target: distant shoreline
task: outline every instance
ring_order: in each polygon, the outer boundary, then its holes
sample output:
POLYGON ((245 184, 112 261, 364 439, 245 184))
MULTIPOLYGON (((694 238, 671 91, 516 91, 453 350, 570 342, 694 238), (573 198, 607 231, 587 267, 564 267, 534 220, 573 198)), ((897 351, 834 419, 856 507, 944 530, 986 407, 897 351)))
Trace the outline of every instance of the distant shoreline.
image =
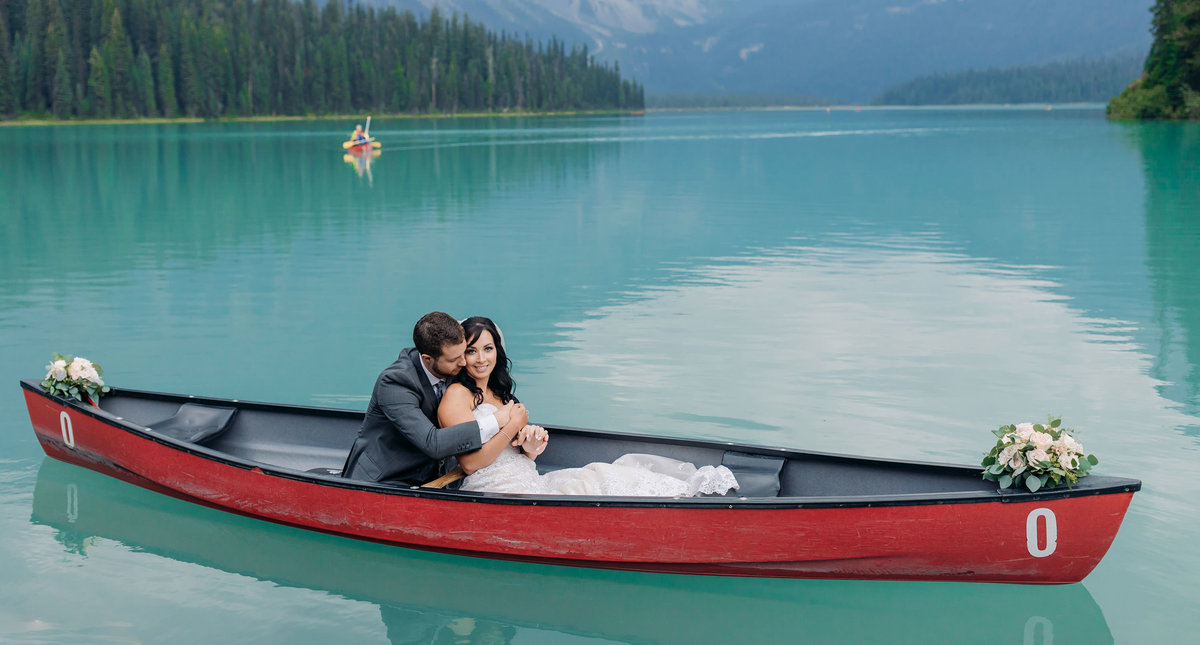
POLYGON ((22 118, 0 121, 0 127, 82 125, 138 125, 161 124, 226 123, 308 121, 362 121, 366 115, 376 119, 404 119, 522 117, 600 115, 627 115, 634 116, 644 114, 645 110, 579 110, 575 111, 522 111, 488 112, 426 113, 415 114, 409 113, 385 114, 292 115, 228 117, 206 119, 198 117, 146 117, 122 119, 118 118, 90 119, 85 118, 71 119, 22 118))
MULTIPOLYGON (((653 113, 720 111, 839 111, 938 110, 1001 109, 1049 110, 1056 109, 1104 109, 1105 103, 1022 103, 1014 104, 896 105, 861 105, 799 106, 658 107, 632 110, 530 111, 486 112, 371 114, 373 119, 493 118, 622 115, 635 116, 653 113)), ((0 121, 0 127, 30 127, 84 125, 132 125, 222 123, 260 123, 302 121, 361 121, 367 115, 357 114, 333 115, 290 115, 229 117, 208 119, 197 117, 151 117, 120 119, 68 119, 22 118, 0 121)))
POLYGON ((1024 103, 1002 104, 941 104, 919 105, 859 105, 843 104, 827 106, 740 106, 714 107, 662 107, 646 108, 645 112, 745 111, 873 111, 896 110, 955 110, 978 109, 1032 109, 1036 110, 1055 109, 1104 109, 1105 103, 1083 102, 1085 103, 1024 103))

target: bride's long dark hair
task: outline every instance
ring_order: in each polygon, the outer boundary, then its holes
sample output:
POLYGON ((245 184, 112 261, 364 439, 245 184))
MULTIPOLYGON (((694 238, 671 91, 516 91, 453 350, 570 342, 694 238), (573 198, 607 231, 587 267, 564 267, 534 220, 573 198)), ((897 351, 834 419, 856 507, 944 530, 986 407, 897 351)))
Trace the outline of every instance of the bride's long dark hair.
MULTIPOLYGON (((502 403, 518 400, 513 393, 514 383, 509 372, 511 368, 511 362, 507 356, 500 332, 494 322, 487 317, 476 316, 465 319, 462 324, 468 346, 474 344, 485 329, 490 333, 496 347, 497 357, 496 364, 489 376, 488 387, 502 403)), ((468 375, 468 370, 464 367, 455 378, 455 382, 462 384, 472 393, 475 407, 483 403, 484 395, 473 378, 468 375)))

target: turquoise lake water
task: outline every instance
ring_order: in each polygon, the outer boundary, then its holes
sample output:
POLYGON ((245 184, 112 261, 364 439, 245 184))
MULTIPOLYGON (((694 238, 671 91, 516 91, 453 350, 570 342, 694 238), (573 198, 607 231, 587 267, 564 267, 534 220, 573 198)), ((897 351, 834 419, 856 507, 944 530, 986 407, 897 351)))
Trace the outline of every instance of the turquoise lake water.
POLYGON ((1034 644, 1188 642, 1200 628, 1200 553, 1194 546, 1200 515, 1200 124, 1108 123, 1098 108, 692 112, 628 117, 372 120, 383 153, 369 162, 343 156, 340 144, 353 122, 0 128, 0 577, 0 641, 39 643, 452 643, 950 642, 1034 644), (414 320, 433 309, 493 317, 504 330, 520 395, 539 422, 907 459, 977 464, 998 425, 1061 415, 1107 474, 1144 480, 1110 552, 1083 584, 1057 586, 738 579, 600 571, 492 561, 391 548, 269 524, 189 504, 45 458, 30 426, 17 380, 42 377, 51 352, 80 354, 101 363, 111 385, 233 398, 363 409, 376 376, 409 341, 414 320))

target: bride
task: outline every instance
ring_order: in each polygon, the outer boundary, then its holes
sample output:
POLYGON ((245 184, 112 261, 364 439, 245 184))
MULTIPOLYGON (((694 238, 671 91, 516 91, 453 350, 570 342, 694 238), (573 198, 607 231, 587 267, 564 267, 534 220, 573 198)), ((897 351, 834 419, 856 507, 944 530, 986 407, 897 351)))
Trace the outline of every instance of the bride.
MULTIPOLYGON (((739 487, 733 474, 726 466, 704 466, 699 468, 687 462, 649 454, 626 454, 611 463, 592 463, 580 468, 566 468, 539 475, 534 461, 547 447, 550 435, 539 425, 527 425, 512 437, 501 431, 476 451, 458 456, 459 464, 468 475, 461 486, 462 490, 536 494, 676 497, 703 494, 724 494, 739 487)), ((438 409, 439 425, 444 427, 487 416, 509 402, 516 402, 509 370, 511 361, 507 358, 499 328, 487 317, 471 317, 462 322, 467 341, 466 365, 445 392, 438 409)))

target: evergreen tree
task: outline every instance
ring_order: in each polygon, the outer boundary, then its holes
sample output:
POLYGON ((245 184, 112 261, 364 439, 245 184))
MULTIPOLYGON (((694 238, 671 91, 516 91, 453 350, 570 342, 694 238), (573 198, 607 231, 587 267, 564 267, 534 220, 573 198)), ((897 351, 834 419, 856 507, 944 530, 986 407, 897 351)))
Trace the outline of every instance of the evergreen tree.
POLYGON ((394 84, 393 97, 391 102, 392 108, 397 111, 403 111, 409 108, 409 84, 403 61, 399 60, 393 70, 394 84))
POLYGON ((93 47, 89 56, 88 98, 92 116, 106 118, 112 116, 111 105, 111 94, 107 67, 104 59, 97 47, 93 47))
POLYGON ((48 20, 49 0, 30 0, 25 9, 25 23, 23 46, 18 58, 18 67, 19 97, 24 110, 43 111, 47 105, 46 89, 50 82, 54 61, 46 62, 44 44, 48 20))
POLYGON ((68 28, 68 63, 72 77, 75 81, 74 93, 78 102, 83 99, 82 83, 86 81, 86 55, 90 49, 92 43, 88 37, 89 33, 90 18, 93 4, 91 0, 62 0, 68 28))
POLYGON ((173 66, 173 62, 167 42, 161 42, 158 55, 157 84, 158 96, 163 115, 167 117, 173 117, 178 113, 173 66))
POLYGON ((101 0, 99 10, 94 12, 94 27, 95 31, 92 35, 92 39, 94 43, 100 43, 111 30, 111 20, 113 15, 117 8, 116 0, 101 0))
POLYGON ((44 36, 41 43, 42 52, 40 57, 42 68, 39 72, 37 81, 41 86, 38 91, 39 95, 44 95, 48 98, 47 106, 54 106, 56 114, 58 109, 55 103, 53 93, 57 91, 57 67, 59 56, 67 45, 67 30, 63 14, 58 0, 43 0, 45 4, 46 21, 44 36))
POLYGON ((205 90, 196 59, 194 30, 186 24, 181 39, 181 50, 179 66, 180 75, 179 86, 182 92, 179 108, 180 112, 190 116, 196 116, 204 108, 205 90))
POLYGON ((108 27, 108 31, 103 38, 103 56, 107 65, 108 81, 111 97, 111 104, 114 115, 122 117, 133 116, 136 96, 132 75, 134 63, 131 44, 125 32, 119 8, 114 8, 108 27))
POLYGON ((136 72, 135 76, 138 84, 138 100, 140 113, 145 116, 155 116, 158 111, 155 93, 155 80, 150 59, 146 51, 142 50, 137 57, 136 72))
POLYGON ((72 80, 67 66, 65 51, 59 50, 57 58, 56 71, 53 84, 53 95, 52 106, 54 116, 61 119, 69 117, 73 108, 74 100, 72 89, 72 80))
POLYGON ((264 43, 259 42, 258 51, 255 58, 249 82, 248 91, 251 101, 247 112, 257 114, 269 114, 272 109, 273 98, 275 94, 274 88, 275 84, 264 43))
POLYGON ((1152 10, 1152 31, 1154 38, 1142 75, 1108 103, 1108 115, 1114 118, 1181 118, 1200 119, 1200 0, 1157 0, 1152 10))
POLYGON ((14 41, 13 50, 14 59, 12 63, 14 95, 17 111, 33 111, 41 109, 41 105, 34 94, 34 69, 35 65, 34 54, 34 42, 22 33, 18 32, 14 41))
POLYGON ((9 33, 5 13, 0 10, 0 117, 5 117, 16 111, 16 104, 12 82, 10 44, 9 33))

